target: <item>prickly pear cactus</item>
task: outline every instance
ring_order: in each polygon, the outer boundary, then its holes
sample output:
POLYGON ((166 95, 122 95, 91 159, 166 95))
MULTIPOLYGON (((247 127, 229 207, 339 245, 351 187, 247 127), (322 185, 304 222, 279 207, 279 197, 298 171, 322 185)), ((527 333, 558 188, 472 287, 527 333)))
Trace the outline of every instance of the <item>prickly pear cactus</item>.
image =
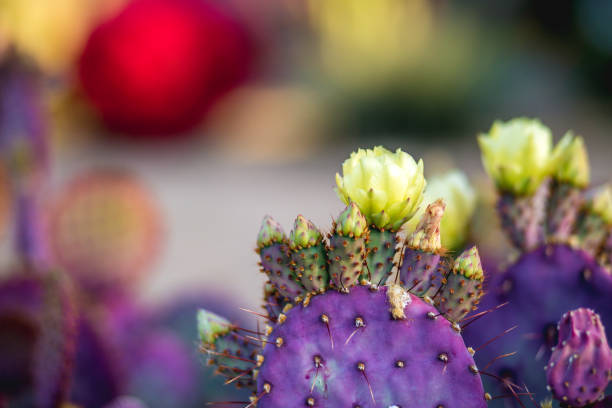
POLYGON ((212 313, 200 310, 198 320, 202 349, 228 382, 252 389, 253 395, 243 406, 265 408, 310 406, 317 407, 424 407, 483 408, 490 396, 484 392, 479 370, 473 360, 474 350, 464 345, 460 323, 476 306, 482 293, 482 270, 477 250, 472 248, 453 260, 440 247, 439 224, 444 205, 440 201, 430 205, 417 229, 397 248, 395 231, 416 212, 425 183, 421 165, 399 149, 394 154, 379 146, 373 150, 360 150, 344 163, 344 176, 338 175, 339 194, 348 205, 334 221, 329 233, 325 235, 300 215, 288 239, 280 226, 269 217, 265 218, 257 241, 262 268, 269 280, 265 287, 264 311, 261 315, 267 322, 265 332, 243 329, 212 313), (421 289, 425 281, 428 289, 433 281, 438 286, 431 291, 421 289), (382 240, 391 244, 380 247, 382 240))
MULTIPOLYGON (((608 188, 595 192, 587 190, 589 182, 589 166, 583 139, 568 132, 553 149, 551 131, 537 120, 515 119, 505 123, 496 122, 488 133, 479 138, 485 168, 494 181, 499 193, 498 210, 501 224, 519 253, 505 271, 488 277, 482 308, 489 308, 504 304, 492 317, 480 320, 466 329, 466 339, 479 344, 486 340, 485 330, 501 333, 510 326, 518 325, 517 329, 497 339, 494 344, 480 352, 478 361, 483 364, 508 351, 517 351, 516 355, 495 361, 491 368, 494 374, 520 384, 527 384, 530 391, 539 396, 546 394, 544 377, 539 374, 550 354, 550 348, 558 342, 557 320, 566 310, 589 306, 601 315, 601 320, 608 328, 612 326, 612 309, 609 304, 612 293, 611 255, 612 197, 608 188)), ((505 401, 497 401, 501 407, 505 401)))
POLYGON ((596 402, 603 398, 603 393, 612 376, 612 351, 607 341, 606 334, 599 316, 590 309, 581 308, 568 312, 563 316, 558 325, 558 341, 552 352, 549 362, 545 368, 547 372, 547 381, 554 398, 572 407, 583 407, 596 402))

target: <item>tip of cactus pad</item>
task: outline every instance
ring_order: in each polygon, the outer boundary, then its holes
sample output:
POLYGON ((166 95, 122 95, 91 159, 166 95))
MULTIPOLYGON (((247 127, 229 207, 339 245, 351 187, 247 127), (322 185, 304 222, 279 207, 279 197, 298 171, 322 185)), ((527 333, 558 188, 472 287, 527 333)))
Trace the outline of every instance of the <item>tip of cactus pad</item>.
POLYGON ((290 233, 289 242, 292 249, 301 248, 307 248, 318 244, 322 238, 322 234, 312 222, 301 215, 298 215, 295 220, 293 229, 290 233))
POLYGON ((473 247, 463 252, 455 261, 453 270, 457 273, 461 274, 467 278, 475 280, 484 280, 484 275, 480 258, 477 247, 473 245, 473 247))
POLYGON ((338 216, 335 222, 335 233, 342 236, 348 236, 358 238, 364 235, 368 231, 367 222, 358 207, 354 202, 350 202, 347 206, 338 216))
POLYGON ((270 216, 266 215, 263 220, 260 229, 257 240, 257 247, 262 248, 271 245, 275 243, 279 243, 285 241, 286 237, 281 225, 270 216))
POLYGON ((408 239, 407 244, 412 248, 419 249, 426 252, 438 252, 441 248, 440 225, 446 206, 444 200, 439 199, 428 205, 423 216, 415 230, 408 239))
POLYGON ((197 324, 199 336, 201 341, 206 344, 213 344, 217 337, 227 334, 231 329, 231 323, 227 320, 213 313, 203 309, 197 311, 197 324))

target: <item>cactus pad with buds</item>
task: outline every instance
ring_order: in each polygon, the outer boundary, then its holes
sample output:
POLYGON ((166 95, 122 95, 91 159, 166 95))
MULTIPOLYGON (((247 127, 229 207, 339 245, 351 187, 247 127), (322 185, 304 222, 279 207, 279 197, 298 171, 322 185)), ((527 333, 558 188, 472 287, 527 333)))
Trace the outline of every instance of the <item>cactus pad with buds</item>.
POLYGON ((339 189, 348 205, 335 220, 326 238, 310 223, 299 216, 288 241, 277 223, 266 216, 258 240, 258 250, 264 271, 270 280, 265 289, 266 333, 241 329, 222 318, 202 310, 198 318, 202 347, 227 380, 251 388, 254 396, 244 406, 266 408, 307 406, 324 407, 428 407, 485 408, 488 395, 484 393, 480 372, 473 361, 473 350, 465 346, 458 321, 475 308, 481 295, 482 271, 476 248, 466 252, 454 261, 445 255, 440 245, 439 222, 445 207, 441 201, 429 207, 419 229, 399 248, 389 246, 389 264, 383 263, 384 274, 372 262, 379 262, 372 256, 372 230, 381 235, 389 233, 395 244, 397 229, 414 213, 424 184, 422 165, 406 159, 400 150, 394 154, 381 148, 361 152, 361 157, 369 163, 362 172, 356 165, 353 171, 359 172, 359 186, 353 186, 345 164, 345 178, 338 181, 339 189), (405 167, 418 177, 406 186, 406 179, 398 180, 404 190, 397 193, 393 178, 381 184, 370 174, 397 174, 386 165, 405 167), (430 269, 439 271, 438 288, 445 298, 436 298, 440 309, 434 305, 434 292, 429 298, 418 288, 421 278, 430 281, 430 269), (420 271, 403 279, 387 278, 399 267, 392 261, 408 250, 419 251, 418 256, 403 257, 403 271, 420 271), (326 273, 322 272, 321 257, 301 256, 305 248, 313 248, 325 243, 326 273), (440 264, 455 266, 453 271, 426 267, 425 258, 440 264), (316 277, 322 286, 313 287, 308 276, 316 277), (445 282, 453 286, 444 291, 445 282))

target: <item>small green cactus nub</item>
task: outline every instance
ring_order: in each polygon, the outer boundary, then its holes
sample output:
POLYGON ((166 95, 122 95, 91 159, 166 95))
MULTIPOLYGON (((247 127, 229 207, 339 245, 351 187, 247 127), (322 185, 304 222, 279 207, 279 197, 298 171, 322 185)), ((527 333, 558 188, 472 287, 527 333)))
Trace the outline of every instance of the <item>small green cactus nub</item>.
POLYGON ((201 309, 197 313, 197 323, 200 340, 205 344, 213 344, 218 337, 226 335, 230 331, 232 326, 229 321, 211 312, 201 309))
POLYGON ((462 275, 467 278, 474 280, 478 280, 482 281, 484 278, 481 262, 477 248, 474 245, 473 247, 465 251, 455 260, 454 267, 454 271, 462 275))
POLYGON ((607 225, 612 225, 612 186, 608 184, 601 188, 589 203, 589 210, 594 214, 600 217, 607 225))
POLYGON ((440 227, 441 220, 443 216, 446 205, 442 199, 439 199, 428 205, 422 218, 415 230, 407 240, 407 245, 411 248, 420 250, 426 252, 435 253, 439 252, 441 248, 440 227))
POLYGON ((286 239, 285 234, 280 224, 274 220, 271 216, 266 215, 263 220, 258 236, 257 241, 257 246, 260 248, 266 247, 276 243, 283 243, 286 239))
POLYGON ((365 235, 368 229, 366 218, 363 216, 358 207, 354 202, 351 202, 340 214, 336 220, 334 230, 338 235, 359 238, 365 235))
POLYGON ((583 138, 579 136, 574 136, 572 132, 567 132, 554 149, 552 161, 553 165, 553 176, 558 182, 568 184, 580 188, 585 188, 589 185, 590 179, 590 169, 588 155, 585 147, 583 138))
POLYGON ((289 242, 291 249, 308 248, 316 245, 320 243, 322 239, 322 234, 313 223, 301 215, 298 215, 294 223, 294 227, 289 236, 289 242))

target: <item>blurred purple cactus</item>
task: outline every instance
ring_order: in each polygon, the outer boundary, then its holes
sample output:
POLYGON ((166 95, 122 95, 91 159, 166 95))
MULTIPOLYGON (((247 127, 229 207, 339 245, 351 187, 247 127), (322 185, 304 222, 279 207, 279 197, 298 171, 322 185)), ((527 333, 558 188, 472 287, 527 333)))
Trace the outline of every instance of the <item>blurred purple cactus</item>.
POLYGON ((11 407, 32 406, 43 408, 54 408, 64 401, 67 394, 72 367, 76 335, 75 310, 71 286, 64 276, 56 272, 41 273, 32 271, 23 271, 3 279, 0 283, 0 322, 2 326, 0 333, 0 396, 8 401, 11 407))
MULTIPOLYGON (((589 166, 582 138, 567 134, 552 151, 550 131, 538 122, 525 119, 517 119, 506 123, 496 123, 489 135, 480 136, 484 165, 498 187, 500 204, 498 208, 504 229, 519 252, 518 257, 502 272, 487 276, 485 287, 487 294, 483 297, 481 306, 487 309, 506 304, 491 316, 472 323, 466 331, 466 339, 476 344, 485 343, 491 331, 501 334, 509 327, 517 325, 517 329, 502 336, 489 346, 478 351, 476 358, 480 365, 491 363, 493 374, 519 385, 525 384, 539 398, 546 395, 546 383, 541 371, 550 355, 550 349, 558 341, 557 319, 568 310, 587 306, 601 315, 601 320, 606 327, 612 327, 612 309, 609 304, 612 293, 612 279, 609 248, 606 244, 612 235, 612 197, 608 189, 591 192, 586 190, 589 182, 589 166), (508 158, 519 147, 524 149, 521 158, 513 161, 508 158), (499 356, 511 352, 517 353, 507 358, 495 360, 499 356), (535 151, 541 156, 534 162, 530 161, 535 151), (496 127, 506 129, 495 133, 496 127), (518 120, 526 123, 519 126, 518 120)), ((514 406, 510 399, 498 399, 491 406, 514 406)), ((497 393, 506 393, 500 389, 497 393)))

